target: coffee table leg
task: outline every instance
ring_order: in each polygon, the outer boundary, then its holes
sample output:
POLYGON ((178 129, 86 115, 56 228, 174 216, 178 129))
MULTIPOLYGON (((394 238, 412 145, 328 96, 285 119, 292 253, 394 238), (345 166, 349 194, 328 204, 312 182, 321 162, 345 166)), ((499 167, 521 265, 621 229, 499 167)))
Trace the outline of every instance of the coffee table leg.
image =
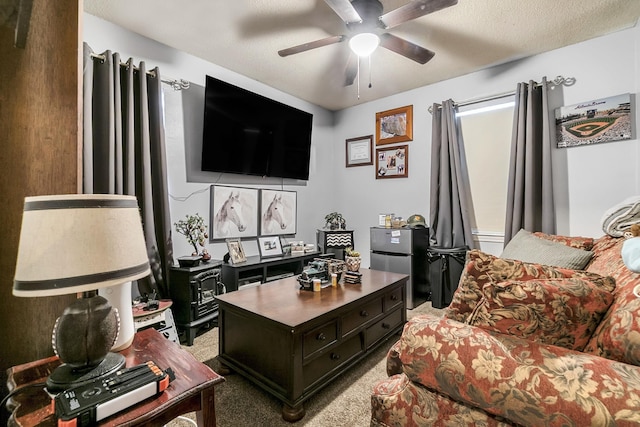
POLYGON ((305 410, 302 403, 297 406, 293 407, 287 404, 283 404, 282 416, 285 421, 291 422, 295 422, 301 420, 305 415, 305 410))
POLYGON ((229 375, 233 373, 233 370, 224 364, 219 360, 219 368, 216 369, 216 372, 220 375, 225 376, 229 375))

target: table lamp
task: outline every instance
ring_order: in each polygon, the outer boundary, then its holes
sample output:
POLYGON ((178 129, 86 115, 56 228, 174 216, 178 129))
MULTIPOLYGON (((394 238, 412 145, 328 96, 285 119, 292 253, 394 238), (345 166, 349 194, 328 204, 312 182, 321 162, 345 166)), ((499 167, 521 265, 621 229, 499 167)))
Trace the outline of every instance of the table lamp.
MULTIPOLYGON (((137 201, 134 196, 111 195, 82 195, 29 196, 25 199, 13 290, 13 295, 21 297, 44 297, 82 292, 82 296, 65 309, 54 325, 52 337, 53 350, 63 363, 47 379, 47 389, 52 393, 91 381, 103 375, 110 374, 123 366, 125 361, 122 355, 110 351, 118 336, 120 319, 118 314, 104 297, 97 294, 97 290, 142 278, 151 273, 137 201)), ((124 315, 132 316, 130 311, 124 315)))

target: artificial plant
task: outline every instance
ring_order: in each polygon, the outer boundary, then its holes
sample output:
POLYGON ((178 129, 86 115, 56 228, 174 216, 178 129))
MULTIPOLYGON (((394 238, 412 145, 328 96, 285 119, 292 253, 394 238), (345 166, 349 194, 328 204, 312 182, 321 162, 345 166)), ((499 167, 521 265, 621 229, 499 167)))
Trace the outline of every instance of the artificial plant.
POLYGON ((203 248, 202 252, 207 253, 206 249, 204 249, 205 244, 208 237, 207 228, 203 218, 197 213, 194 215, 186 215, 186 219, 181 220, 173 224, 175 225, 177 233, 184 235, 189 243, 193 246, 194 250, 193 255, 198 255, 200 252, 198 248, 198 245, 203 248))

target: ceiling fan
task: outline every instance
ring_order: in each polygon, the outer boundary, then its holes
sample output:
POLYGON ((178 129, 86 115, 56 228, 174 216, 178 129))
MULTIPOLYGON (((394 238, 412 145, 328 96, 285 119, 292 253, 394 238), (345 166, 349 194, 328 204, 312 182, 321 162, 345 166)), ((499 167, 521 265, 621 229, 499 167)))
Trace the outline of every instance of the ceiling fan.
POLYGON ((423 65, 434 57, 434 52, 410 42, 404 39, 383 31, 420 17, 457 4, 459 0, 414 0, 405 5, 384 14, 382 3, 378 0, 324 0, 344 22, 351 35, 337 35, 302 44, 278 51, 279 56, 284 57, 317 48, 349 40, 351 51, 347 64, 345 86, 352 85, 358 71, 358 64, 357 57, 368 57, 379 45, 423 65))

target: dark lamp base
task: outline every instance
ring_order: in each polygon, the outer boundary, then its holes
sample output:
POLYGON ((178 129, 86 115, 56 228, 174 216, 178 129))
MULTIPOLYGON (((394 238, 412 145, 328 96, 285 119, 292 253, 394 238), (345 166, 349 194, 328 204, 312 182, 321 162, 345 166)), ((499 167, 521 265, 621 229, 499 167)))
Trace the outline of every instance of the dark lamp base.
POLYGON ((125 358, 120 354, 110 352, 100 364, 92 368, 74 368, 66 364, 62 364, 52 372, 46 382, 47 390, 51 393, 55 394, 64 390, 91 382, 99 378, 113 373, 125 365, 125 358))

